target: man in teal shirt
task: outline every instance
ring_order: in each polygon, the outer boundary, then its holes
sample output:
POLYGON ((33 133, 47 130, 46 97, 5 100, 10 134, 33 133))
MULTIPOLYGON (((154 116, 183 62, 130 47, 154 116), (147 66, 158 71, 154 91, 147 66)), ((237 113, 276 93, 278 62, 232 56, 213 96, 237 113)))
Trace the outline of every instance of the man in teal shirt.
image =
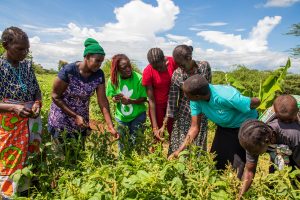
POLYGON ((239 91, 231 86, 219 85, 210 85, 202 75, 194 75, 186 80, 183 85, 183 90, 185 94, 190 101, 190 105, 192 118, 192 123, 184 142, 176 152, 170 156, 172 157, 177 157, 180 152, 186 148, 197 135, 199 131, 200 127, 199 123, 203 114, 216 124, 217 128, 212 146, 210 151, 216 153, 216 165, 217 169, 225 169, 228 162, 230 162, 235 169, 238 169, 238 173, 239 179, 242 175, 242 174, 246 158, 246 153, 239 143, 238 136, 239 127, 246 119, 254 119, 258 117, 257 111, 254 109, 260 104, 260 100, 257 98, 251 98, 241 95, 239 91))

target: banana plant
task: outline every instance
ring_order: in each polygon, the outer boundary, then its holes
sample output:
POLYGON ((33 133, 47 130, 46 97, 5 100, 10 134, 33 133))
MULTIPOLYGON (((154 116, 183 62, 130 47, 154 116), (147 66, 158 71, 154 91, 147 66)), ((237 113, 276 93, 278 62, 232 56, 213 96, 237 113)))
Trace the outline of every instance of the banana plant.
POLYGON ((256 109, 261 113, 271 106, 273 102, 277 95, 283 93, 283 85, 286 77, 287 71, 290 67, 291 63, 290 59, 288 59, 286 65, 281 67, 270 74, 264 82, 260 81, 260 88, 258 92, 259 93, 257 93, 250 88, 246 88, 243 84, 243 83, 237 80, 233 77, 228 74, 225 74, 225 78, 227 83, 231 85, 240 91, 243 95, 251 97, 258 96, 261 101, 261 105, 256 109))

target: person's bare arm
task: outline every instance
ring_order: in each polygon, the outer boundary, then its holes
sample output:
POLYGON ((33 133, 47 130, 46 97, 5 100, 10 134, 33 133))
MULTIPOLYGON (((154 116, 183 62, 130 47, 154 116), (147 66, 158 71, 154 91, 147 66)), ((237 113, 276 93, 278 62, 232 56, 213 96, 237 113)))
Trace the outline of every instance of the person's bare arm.
POLYGON ((75 112, 66 105, 62 98, 63 93, 65 92, 68 86, 68 83, 58 78, 57 77, 54 81, 52 92, 52 100, 57 106, 61 108, 63 112, 70 116, 74 118, 76 117, 77 113, 75 112))
POLYGON ((147 101, 147 98, 146 97, 142 97, 137 99, 132 99, 124 96, 120 98, 122 99, 121 100, 122 104, 126 105, 131 104, 139 104, 143 103, 147 101))
POLYGON ((170 155, 168 159, 170 159, 178 157, 179 153, 188 147, 194 140, 198 135, 200 130, 202 115, 200 114, 201 115, 193 116, 192 117, 191 126, 189 130, 187 135, 186 136, 184 141, 178 149, 170 155))
POLYGON ((115 138, 119 138, 119 134, 118 133, 115 129, 112 122, 110 111, 109 103, 106 95, 105 88, 105 84, 101 84, 97 87, 96 91, 97 95, 98 104, 102 113, 107 124, 108 128, 112 135, 114 135, 115 138))
POLYGON ((23 105, 19 104, 12 104, 4 103, 0 103, 0 112, 14 112, 21 117, 32 117, 32 115, 34 114, 32 110, 33 109, 27 108, 23 105))
POLYGON ((52 92, 52 100, 57 106, 61 108, 62 111, 71 117, 74 118, 75 123, 79 126, 86 127, 88 126, 87 122, 85 122, 83 117, 82 116, 78 114, 70 108, 68 106, 63 100, 62 98, 63 94, 66 90, 69 84, 59 78, 56 78, 54 81, 52 92))
POLYGON ((241 186, 238 199, 241 199, 242 195, 246 192, 247 192, 251 185, 253 181, 256 171, 256 169, 257 163, 253 163, 247 162, 246 163, 242 179, 242 186, 241 186))
POLYGON ((156 116, 156 103, 155 101, 153 87, 151 86, 146 86, 146 90, 149 102, 150 115, 152 123, 152 127, 153 131, 154 134, 157 139, 162 140, 159 133, 159 129, 156 116))

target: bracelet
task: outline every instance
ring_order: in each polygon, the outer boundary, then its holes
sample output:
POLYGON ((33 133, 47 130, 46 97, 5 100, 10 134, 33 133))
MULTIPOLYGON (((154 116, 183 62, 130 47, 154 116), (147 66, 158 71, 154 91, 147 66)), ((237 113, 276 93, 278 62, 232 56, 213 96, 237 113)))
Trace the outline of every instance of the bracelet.
POLYGON ((152 130, 154 131, 158 130, 158 127, 153 127, 152 130))
POLYGON ((163 123, 164 128, 168 123, 167 121, 165 122, 163 122, 163 123))

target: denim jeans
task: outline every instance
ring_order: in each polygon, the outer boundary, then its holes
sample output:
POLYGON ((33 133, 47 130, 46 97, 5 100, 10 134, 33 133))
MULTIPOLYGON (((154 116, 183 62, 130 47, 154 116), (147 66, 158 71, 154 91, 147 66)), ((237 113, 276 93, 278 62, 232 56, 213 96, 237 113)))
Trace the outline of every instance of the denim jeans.
POLYGON ((130 145, 134 145, 138 132, 143 133, 145 129, 144 124, 146 120, 146 112, 143 112, 133 120, 129 122, 124 122, 116 118, 116 120, 118 123, 117 129, 120 135, 119 145, 119 149, 122 150, 124 147, 124 141, 127 140, 129 144, 130 145))

